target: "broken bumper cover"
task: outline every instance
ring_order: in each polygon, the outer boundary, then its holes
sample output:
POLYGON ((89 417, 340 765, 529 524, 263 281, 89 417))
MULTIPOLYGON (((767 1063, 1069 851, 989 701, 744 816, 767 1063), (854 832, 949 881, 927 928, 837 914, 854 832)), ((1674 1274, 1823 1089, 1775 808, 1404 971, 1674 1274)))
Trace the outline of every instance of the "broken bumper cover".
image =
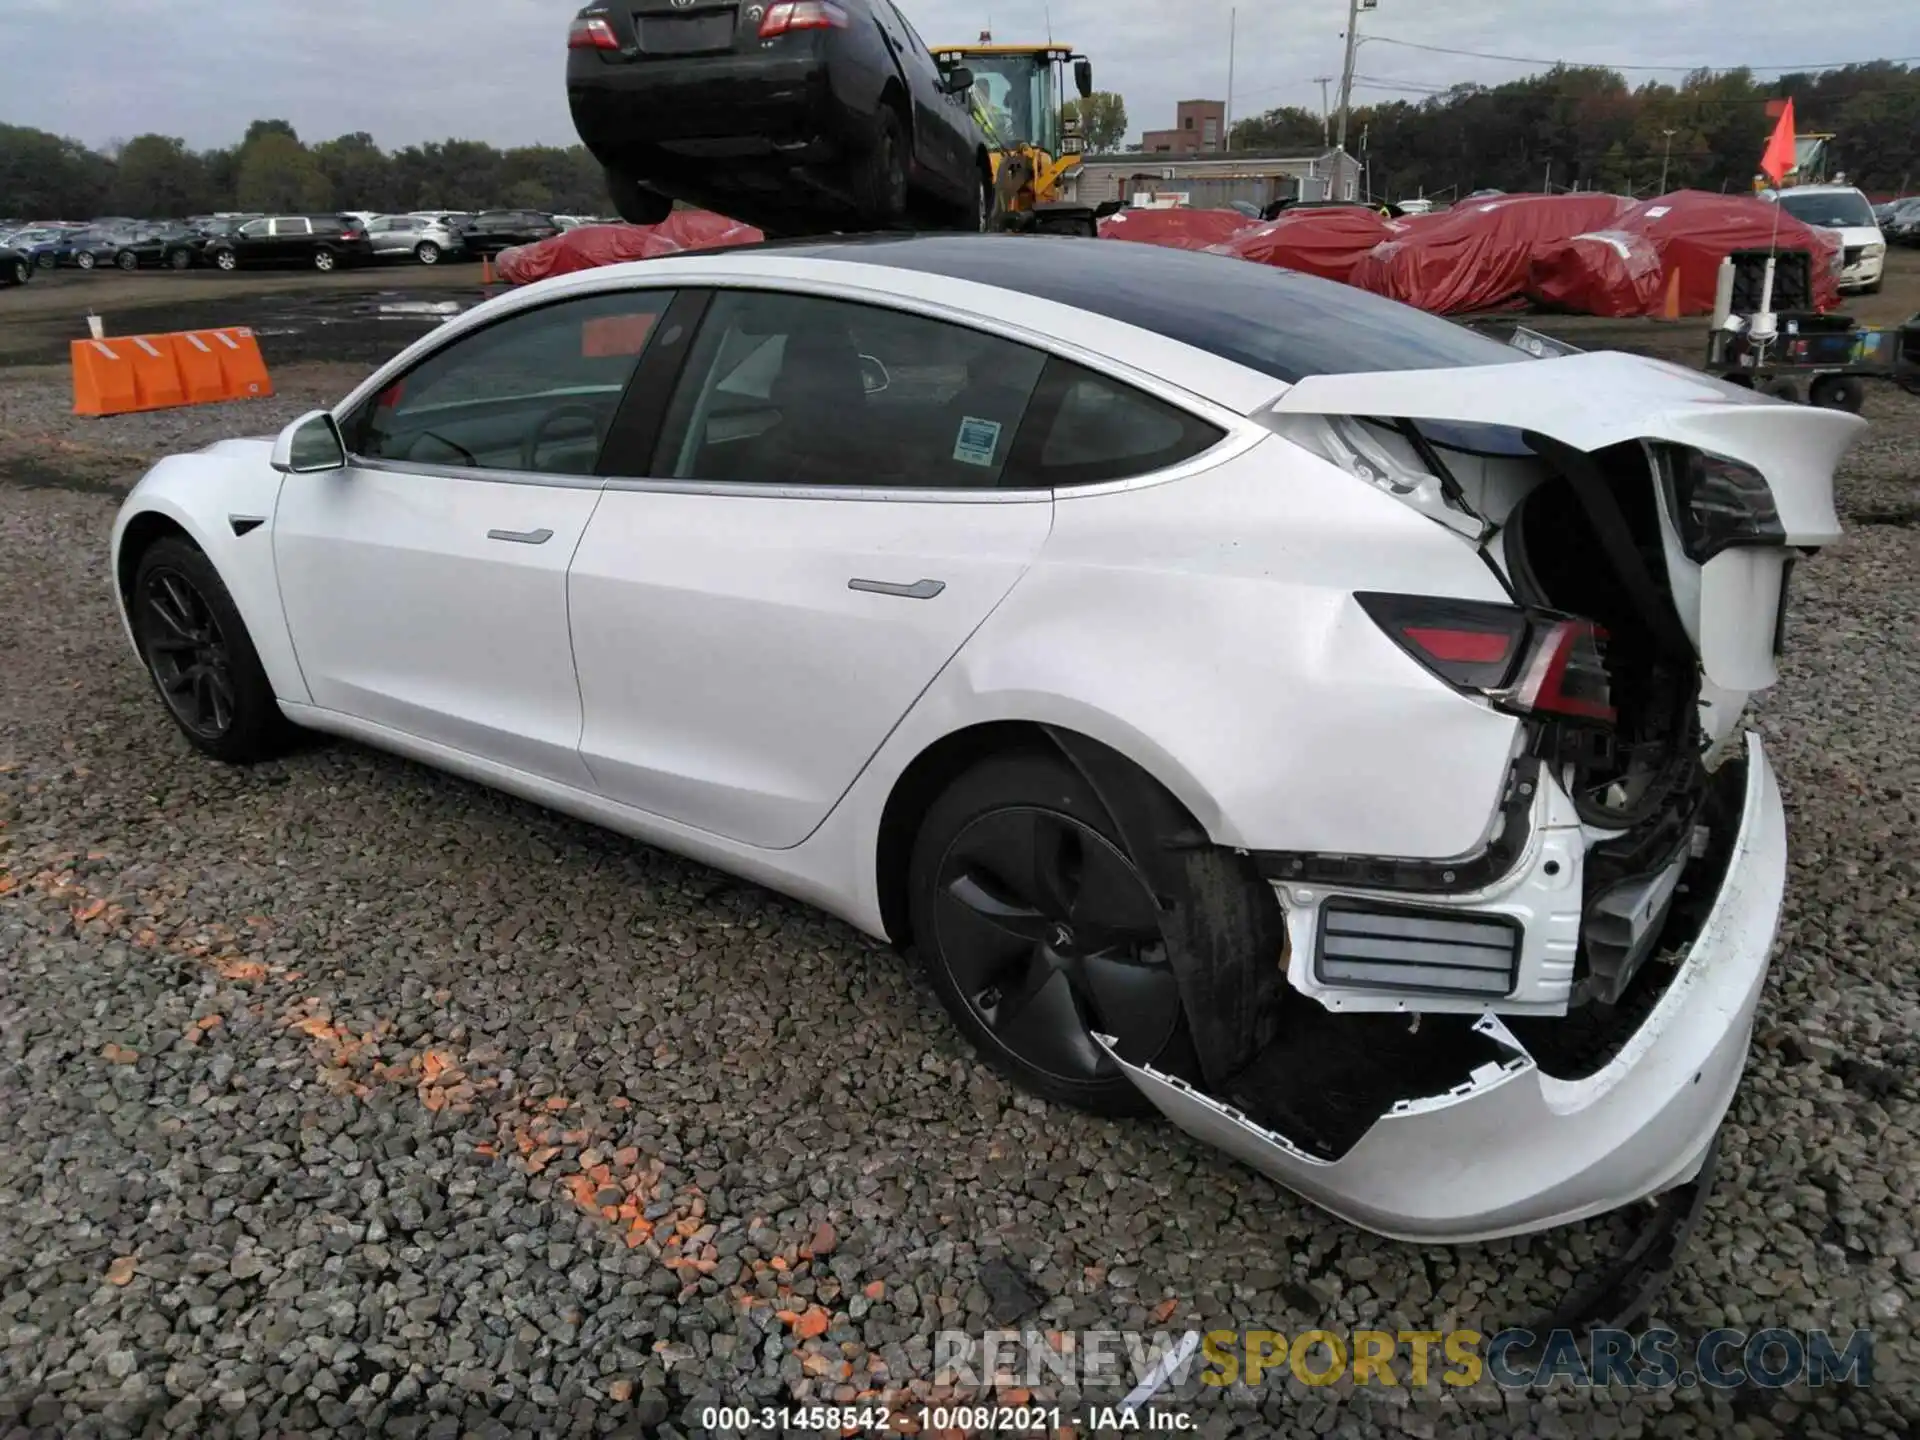
POLYGON ((1487 1065, 1454 1091, 1393 1106, 1338 1160, 1321 1160, 1174 1077, 1119 1061, 1144 1093, 1172 1122, 1355 1224, 1395 1239, 1469 1243, 1578 1221, 1687 1183, 1699 1173, 1742 1074, 1785 886, 1785 819, 1778 787, 1757 736, 1748 735, 1740 824, 1719 893, 1671 983, 1646 1020, 1608 1064, 1585 1079, 1561 1080, 1544 1074, 1495 1020, 1481 1022, 1515 1050, 1505 1063, 1487 1065))

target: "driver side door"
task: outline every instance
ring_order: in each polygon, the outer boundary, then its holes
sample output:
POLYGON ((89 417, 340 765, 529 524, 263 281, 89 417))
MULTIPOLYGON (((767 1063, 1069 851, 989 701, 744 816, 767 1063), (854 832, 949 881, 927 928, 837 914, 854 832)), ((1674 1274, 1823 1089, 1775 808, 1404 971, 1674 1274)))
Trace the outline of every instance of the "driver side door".
POLYGON ((568 623, 567 569, 602 491, 595 468, 623 394, 671 291, 630 290, 583 297, 515 314, 439 348, 340 420, 350 456, 343 470, 288 476, 274 518, 274 552, 281 594, 301 671, 316 706, 568 785, 592 784, 579 755, 581 708, 568 623))

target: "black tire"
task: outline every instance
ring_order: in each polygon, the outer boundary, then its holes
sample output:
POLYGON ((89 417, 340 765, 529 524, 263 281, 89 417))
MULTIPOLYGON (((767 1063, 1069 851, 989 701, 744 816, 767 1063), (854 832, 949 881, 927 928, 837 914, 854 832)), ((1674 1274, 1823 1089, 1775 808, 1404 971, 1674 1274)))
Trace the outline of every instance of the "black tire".
POLYGON ((138 255, 131 251, 122 251, 115 257, 115 264, 121 271, 130 273, 138 269, 139 263, 138 255))
POLYGON ((193 258, 190 251, 183 249, 177 249, 169 254, 167 263, 176 271, 183 271, 190 268, 193 262, 193 258))
POLYGON ((57 264, 57 256, 50 252, 42 252, 35 258, 35 268, 43 270, 53 270, 57 264))
POLYGON ((90 271, 96 266, 97 262, 96 258, 91 252, 81 251, 75 257, 76 266, 81 269, 90 271))
POLYGON ((986 233, 992 230, 995 200, 994 188, 989 170, 982 169, 978 174, 976 185, 974 228, 979 233, 986 233))
POLYGON ((313 256, 313 265, 316 270, 324 273, 333 271, 336 267, 337 258, 331 250, 323 247, 315 250, 313 256))
POLYGON ((604 170, 607 187, 616 212, 622 220, 630 224, 651 225, 665 221, 672 211, 672 199, 642 185, 631 176, 607 166, 604 170))
POLYGON ((1810 385, 1808 395, 1809 402, 1816 407, 1837 409, 1858 414, 1864 403, 1864 386, 1857 376, 1839 374, 1817 376, 1810 385))
POLYGON ((905 217, 908 201, 908 150, 905 127, 896 108, 888 102, 879 108, 869 150, 859 158, 853 186, 862 222, 872 228, 887 229, 898 225, 905 217))
POLYGON ((230 249, 223 248, 213 252, 212 259, 214 266, 221 271, 232 272, 238 268, 238 258, 236 252, 230 249))
POLYGON ((908 870, 911 920, 917 953, 942 1004, 975 1047, 1011 1081, 1044 1099, 1108 1115, 1145 1113, 1151 1106, 1091 1037, 1093 1028, 1117 1037, 1119 1053, 1135 1064, 1159 1060, 1185 1069, 1192 1051, 1157 901, 1123 847, 1112 819, 1087 781, 1058 755, 1021 751, 989 757, 959 777, 931 806, 921 824, 908 870))
POLYGON ((1801 392, 1798 382, 1789 377, 1779 376, 1764 381, 1757 387, 1760 393, 1785 401, 1797 403, 1801 400, 1801 392))
POLYGON ((11 283, 18 286, 25 286, 32 277, 33 267, 29 266, 23 259, 10 262, 11 283))
POLYGON ((432 241, 423 241, 415 249, 415 256, 419 263, 429 266, 437 264, 441 254, 440 247, 432 241))
POLYGON ((165 707, 189 742, 213 759, 247 765, 282 753, 292 728, 281 712, 246 627, 215 567, 197 547, 179 535, 157 539, 138 559, 128 604, 140 653, 165 707))

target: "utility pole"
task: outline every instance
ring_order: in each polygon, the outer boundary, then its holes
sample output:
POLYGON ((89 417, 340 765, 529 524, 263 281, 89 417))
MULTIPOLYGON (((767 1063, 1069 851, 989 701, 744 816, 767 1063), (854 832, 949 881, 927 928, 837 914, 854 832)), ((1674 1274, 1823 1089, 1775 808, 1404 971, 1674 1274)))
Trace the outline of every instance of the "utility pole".
POLYGON ((1224 132, 1222 138, 1222 151, 1231 151, 1231 135, 1234 69, 1235 33, 1238 7, 1230 8, 1229 37, 1229 48, 1226 99, 1224 107, 1222 127, 1224 132))
POLYGON ((1349 0, 1349 16, 1346 34, 1345 54, 1341 79, 1340 101, 1336 148, 1340 154, 1345 155, 1357 40, 1357 20, 1362 0, 1349 0))
POLYGON ((1669 128, 1662 131, 1665 140, 1663 148, 1663 156, 1658 193, 1663 194, 1667 193, 1667 185, 1671 143, 1675 130, 1669 128))
POLYGON ((1322 118, 1323 148, 1330 143, 1330 109, 1327 88, 1334 78, 1330 76, 1314 77, 1314 83, 1318 84, 1322 91, 1322 118))

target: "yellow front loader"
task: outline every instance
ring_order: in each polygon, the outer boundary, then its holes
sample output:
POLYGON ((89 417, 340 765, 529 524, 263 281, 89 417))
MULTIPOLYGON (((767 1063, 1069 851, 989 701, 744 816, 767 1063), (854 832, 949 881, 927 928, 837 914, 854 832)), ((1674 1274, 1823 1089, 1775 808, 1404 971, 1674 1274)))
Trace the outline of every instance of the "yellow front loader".
POLYGON ((985 33, 979 44, 938 48, 934 58, 948 72, 962 67, 971 73, 972 108, 986 136, 994 178, 992 229, 1097 235, 1095 208, 1062 199, 1063 182, 1079 167, 1083 145, 1079 126, 1063 114, 1068 66, 1081 99, 1093 93, 1091 60, 1063 45, 998 45, 985 33))

